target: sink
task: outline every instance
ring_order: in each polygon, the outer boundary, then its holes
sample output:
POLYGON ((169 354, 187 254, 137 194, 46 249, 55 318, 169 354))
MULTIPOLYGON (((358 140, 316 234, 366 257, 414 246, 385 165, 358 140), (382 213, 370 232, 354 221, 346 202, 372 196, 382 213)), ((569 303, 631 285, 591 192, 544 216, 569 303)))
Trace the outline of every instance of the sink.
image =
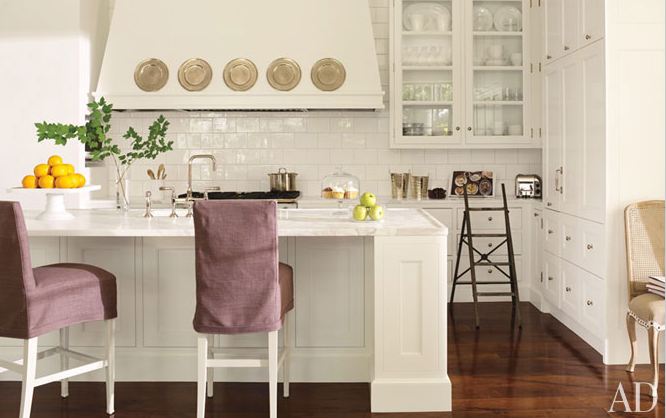
MULTIPOLYGON (((160 218, 165 217, 163 218, 167 218, 169 217, 171 213, 171 209, 169 208, 156 208, 158 209, 153 209, 152 212, 153 217, 160 218)), ((179 218, 185 218, 187 214, 187 209, 180 209, 180 208, 175 210, 179 218)), ((146 211, 141 211, 140 216, 144 216, 143 215, 146 211)))

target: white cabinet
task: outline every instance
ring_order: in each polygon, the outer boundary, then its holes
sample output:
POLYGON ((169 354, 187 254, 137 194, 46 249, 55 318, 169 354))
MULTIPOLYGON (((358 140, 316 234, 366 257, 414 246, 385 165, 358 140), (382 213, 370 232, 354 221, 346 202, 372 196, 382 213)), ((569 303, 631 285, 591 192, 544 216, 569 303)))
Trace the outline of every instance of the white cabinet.
MULTIPOLYGON (((104 269, 116 275, 117 289, 118 318, 116 322, 116 345, 120 347, 132 347, 136 345, 136 309, 136 279, 135 242, 134 238, 67 238, 67 254, 66 258, 67 262, 90 264, 104 269)), ((86 323, 70 327, 71 344, 75 346, 92 346, 99 347, 103 346, 105 339, 105 325, 101 322, 86 323)))
POLYGON ((545 96, 546 134, 545 144, 544 197, 546 207, 598 222, 604 222, 605 204, 605 188, 600 180, 605 174, 605 138, 604 49, 602 43, 596 43, 563 58, 547 67, 545 75, 545 96))
POLYGON ((587 272, 580 270, 580 276, 582 280, 583 288, 583 292, 581 302, 581 313, 580 320, 587 330, 598 336, 603 336, 605 327, 605 291, 604 282, 599 278, 587 272))
POLYGON ((561 282, 560 259, 556 256, 547 252, 544 255, 543 277, 544 275, 544 295, 547 301, 555 308, 560 308, 560 286, 561 282))
POLYGON ((531 228, 530 230, 531 250, 529 253, 531 257, 530 261, 531 279, 531 285, 533 290, 541 294, 542 292, 543 275, 542 271, 543 259, 543 210, 534 210, 533 212, 531 228))
POLYGON ((605 11, 604 0, 580 0, 580 12, 581 16, 580 23, 581 24, 579 37, 582 46, 603 38, 605 34, 604 15, 605 11))
POLYGON ((545 4, 545 20, 546 30, 545 47, 546 63, 554 61, 604 37, 604 19, 605 7, 604 0, 543 0, 545 4))
POLYGON ((546 251, 558 256, 561 254, 561 229, 560 220, 557 212, 554 212, 550 210, 545 210, 543 217, 543 244, 546 251))
POLYGON ((196 335, 192 324, 196 301, 195 263, 194 240, 190 238, 144 238, 142 251, 143 257, 143 284, 142 288, 143 298, 143 347, 196 347, 196 335))
POLYGON ((510 0, 499 2, 492 0, 434 0, 427 3, 428 9, 423 11, 423 5, 410 0, 395 0, 392 10, 391 70, 391 107, 392 123, 391 148, 517 147, 522 146, 528 147, 537 145, 529 113, 531 93, 529 36, 530 10, 529 2, 525 0, 510 0), (492 17, 510 7, 517 9, 521 16, 496 29, 492 22, 492 17), (480 25, 475 17, 481 9, 490 19, 489 26, 480 25))
POLYGON ((295 310, 295 333, 296 347, 363 347, 365 330, 364 300, 365 296, 365 263, 364 240, 360 238, 349 238, 345 237, 335 238, 297 238, 295 248, 295 286, 297 306, 295 310))
POLYGON ((561 295, 561 309, 573 318, 578 318, 582 310, 583 284, 582 286, 583 280, 578 273, 578 269, 572 264, 565 261, 560 262, 561 283, 560 291, 561 295))

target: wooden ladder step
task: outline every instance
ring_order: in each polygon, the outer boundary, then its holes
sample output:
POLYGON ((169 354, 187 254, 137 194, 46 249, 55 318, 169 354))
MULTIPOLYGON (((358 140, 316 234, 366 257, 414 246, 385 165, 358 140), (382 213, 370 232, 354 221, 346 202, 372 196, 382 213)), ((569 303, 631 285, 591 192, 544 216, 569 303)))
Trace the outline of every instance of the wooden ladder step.
POLYGON ((477 212, 485 212, 496 211, 494 212, 501 211, 505 211, 505 208, 501 207, 481 207, 483 208, 477 207, 471 207, 467 210, 477 212))
MULTIPOLYGON (((477 233, 479 234, 474 233, 472 234, 471 234, 473 238, 478 237, 492 237, 496 238, 507 237, 507 234, 505 233, 477 233)), ((467 235, 464 236, 467 237, 467 235)))
POLYGON ((480 261, 482 262, 477 262, 473 265, 478 266, 510 266, 511 263, 507 261, 505 262, 492 262, 480 261))
MULTIPOLYGON (((482 282, 478 281, 477 280, 476 285, 509 285, 512 284, 508 281, 484 281, 482 282)), ((455 284, 460 285, 472 285, 472 282, 458 282, 455 284)))
POLYGON ((496 296, 509 296, 513 297, 515 293, 511 292, 477 292, 477 296, 491 297, 496 296))

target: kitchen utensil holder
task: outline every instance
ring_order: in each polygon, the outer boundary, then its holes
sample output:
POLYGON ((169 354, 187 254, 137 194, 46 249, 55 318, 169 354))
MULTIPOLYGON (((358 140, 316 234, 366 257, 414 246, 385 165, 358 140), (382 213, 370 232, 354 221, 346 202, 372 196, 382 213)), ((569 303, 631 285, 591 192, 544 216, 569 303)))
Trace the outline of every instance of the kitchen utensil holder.
POLYGON ((410 173, 390 173, 391 181, 392 198, 396 200, 401 200, 408 197, 407 196, 410 173))

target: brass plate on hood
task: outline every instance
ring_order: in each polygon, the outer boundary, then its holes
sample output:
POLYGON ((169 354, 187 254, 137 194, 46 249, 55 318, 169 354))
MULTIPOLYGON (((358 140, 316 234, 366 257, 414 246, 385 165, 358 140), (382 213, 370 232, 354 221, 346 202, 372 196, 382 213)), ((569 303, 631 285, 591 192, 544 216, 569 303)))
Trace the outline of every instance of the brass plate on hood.
POLYGON ((179 68, 178 77, 180 83, 183 88, 189 91, 200 91, 206 88, 209 84, 212 78, 212 70, 209 64, 205 60, 197 58, 186 60, 179 68))
POLYGON ((277 90, 282 91, 290 91, 298 85, 301 79, 301 70, 299 65, 294 60, 287 58, 279 58, 271 63, 267 71, 267 77, 270 85, 277 90))
POLYGON ((134 73, 134 79, 137 86, 142 90, 148 92, 154 92, 159 90, 165 86, 168 80, 169 74, 168 68, 164 62, 155 58, 151 58, 140 62, 137 66, 134 73))
POLYGON ((247 91, 255 85, 258 77, 258 73, 256 65, 250 60, 242 58, 238 58, 231 61, 225 66, 223 75, 226 85, 231 89, 235 91, 247 91))
POLYGON ((311 78, 314 85, 319 89, 323 91, 334 91, 340 88, 344 83, 346 79, 346 71, 344 65, 339 61, 333 58, 327 58, 320 60, 313 65, 311 72, 311 78))

